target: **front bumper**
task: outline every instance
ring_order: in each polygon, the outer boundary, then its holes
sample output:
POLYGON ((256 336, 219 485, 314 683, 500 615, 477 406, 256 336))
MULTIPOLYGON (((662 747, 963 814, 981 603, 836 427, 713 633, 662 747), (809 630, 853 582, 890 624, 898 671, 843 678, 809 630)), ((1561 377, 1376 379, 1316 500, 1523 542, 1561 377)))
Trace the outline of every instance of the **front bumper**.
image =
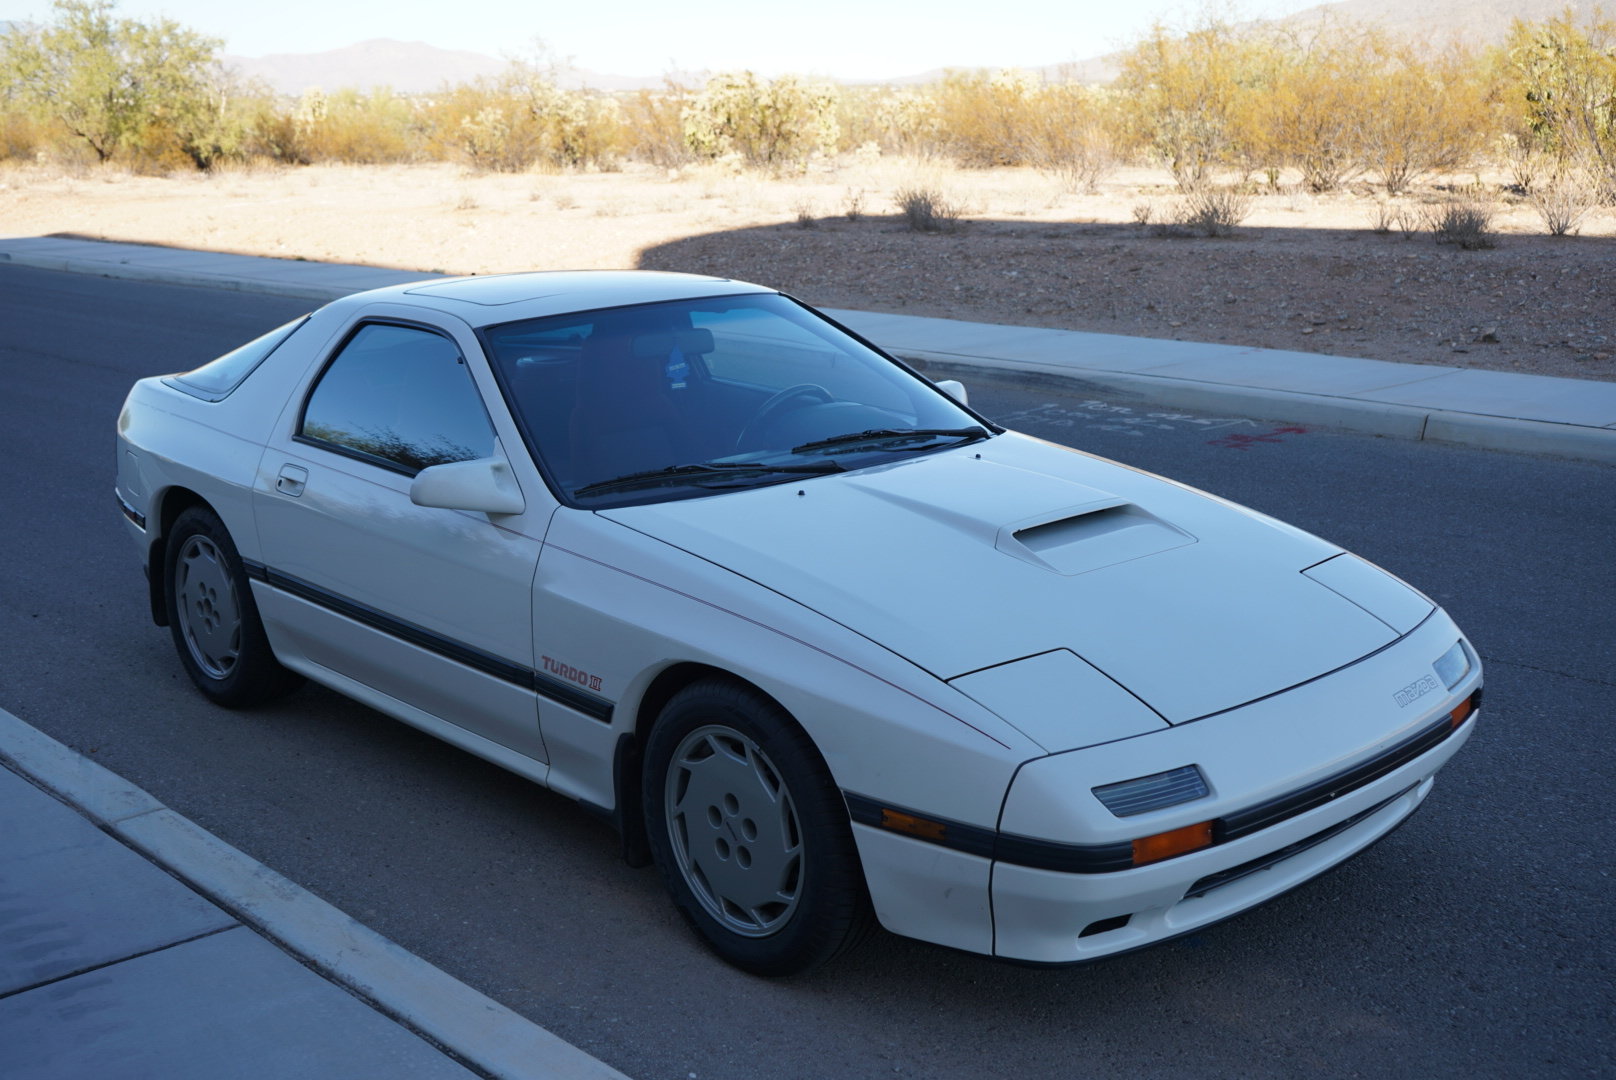
POLYGON ((1012 783, 996 831, 948 822, 931 842, 884 831, 873 799, 849 798, 860 846, 882 923, 901 933, 1024 962, 1061 964, 1087 961, 1147 946, 1207 926, 1269 900, 1340 864, 1387 835, 1425 800, 1437 773, 1471 736, 1480 711, 1470 711, 1455 727, 1448 714, 1480 689, 1479 665, 1447 693, 1431 693, 1409 708, 1398 697, 1460 635, 1439 611, 1396 645, 1324 678, 1213 718, 1026 763, 1012 783), (1114 816, 1090 793, 1094 787, 1191 764, 1200 766, 1210 790, 1193 801, 1127 817, 1114 816), (1210 822, 1213 846, 1133 867, 1131 840, 1196 824, 1210 822))

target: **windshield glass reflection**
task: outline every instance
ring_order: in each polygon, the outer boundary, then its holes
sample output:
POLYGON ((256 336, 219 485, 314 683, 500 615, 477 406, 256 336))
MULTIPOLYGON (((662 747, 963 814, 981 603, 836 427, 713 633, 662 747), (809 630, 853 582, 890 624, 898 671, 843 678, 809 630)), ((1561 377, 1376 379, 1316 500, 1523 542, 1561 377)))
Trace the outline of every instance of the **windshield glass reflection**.
POLYGON ((792 481, 949 446, 987 434, 978 420, 940 392, 786 297, 768 294, 639 305, 505 324, 485 333, 513 410, 550 478, 569 501, 593 507, 692 497, 742 487, 792 481), (906 433, 920 430, 942 435, 850 439, 864 433, 906 433))

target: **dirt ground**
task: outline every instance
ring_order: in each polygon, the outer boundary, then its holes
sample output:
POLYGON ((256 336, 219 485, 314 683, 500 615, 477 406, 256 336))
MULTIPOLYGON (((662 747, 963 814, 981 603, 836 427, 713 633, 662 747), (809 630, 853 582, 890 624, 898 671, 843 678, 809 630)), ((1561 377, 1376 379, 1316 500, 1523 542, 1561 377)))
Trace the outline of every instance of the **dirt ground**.
POLYGON ((1435 242, 1430 231, 1374 228, 1406 205, 1405 219, 1475 176, 1445 178, 1414 197, 1382 207, 1370 194, 1311 195, 1290 185, 1257 197, 1232 237, 1166 235, 1148 223, 1170 217, 1178 198, 1164 171, 1120 170, 1090 196, 1065 192, 1051 179, 1026 170, 961 171, 915 161, 880 159, 811 169, 806 175, 775 180, 712 165, 675 172, 630 168, 618 173, 474 175, 448 165, 278 168, 150 178, 102 168, 73 171, 42 165, 0 169, 0 236, 67 234, 223 251, 456 273, 575 268, 648 268, 720 274, 775 286, 820 305, 1616 381, 1616 209, 1595 210, 1575 237, 1551 238, 1531 205, 1491 185, 1497 246, 1475 251, 1435 242), (955 229, 914 233, 896 211, 895 192, 917 187, 934 189, 961 214, 955 229))

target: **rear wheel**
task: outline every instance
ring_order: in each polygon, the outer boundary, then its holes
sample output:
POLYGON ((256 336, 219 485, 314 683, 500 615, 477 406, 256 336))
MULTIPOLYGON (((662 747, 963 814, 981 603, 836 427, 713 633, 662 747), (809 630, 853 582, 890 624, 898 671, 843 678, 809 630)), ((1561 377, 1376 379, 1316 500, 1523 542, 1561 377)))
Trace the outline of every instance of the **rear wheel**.
POLYGON ((273 700, 298 687, 304 680, 280 665, 269 648, 239 555, 224 525, 212 511, 200 506, 184 510, 174 522, 166 547, 165 586, 169 626, 182 664, 195 685, 214 702, 229 707, 243 707, 273 700))
POLYGON ((785 712, 758 691, 726 681, 705 679, 674 695, 658 718, 647 744, 643 781, 647 827, 654 858, 678 907, 697 932, 728 962, 753 973, 780 976, 806 971, 826 963, 865 936, 873 920, 844 804, 811 740, 785 712))

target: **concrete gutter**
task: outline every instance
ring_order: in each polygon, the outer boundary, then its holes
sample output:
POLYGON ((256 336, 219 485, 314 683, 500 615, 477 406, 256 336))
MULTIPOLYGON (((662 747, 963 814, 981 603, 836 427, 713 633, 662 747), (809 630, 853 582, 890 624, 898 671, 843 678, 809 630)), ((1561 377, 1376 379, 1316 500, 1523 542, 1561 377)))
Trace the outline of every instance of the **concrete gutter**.
POLYGON ((369 1005, 484 1076, 512 1080, 628 1080, 622 1074, 416 956, 186 819, 131 783, 0 708, 0 761, 74 808, 101 828, 236 918, 297 957, 323 977, 348 989, 369 1005))

